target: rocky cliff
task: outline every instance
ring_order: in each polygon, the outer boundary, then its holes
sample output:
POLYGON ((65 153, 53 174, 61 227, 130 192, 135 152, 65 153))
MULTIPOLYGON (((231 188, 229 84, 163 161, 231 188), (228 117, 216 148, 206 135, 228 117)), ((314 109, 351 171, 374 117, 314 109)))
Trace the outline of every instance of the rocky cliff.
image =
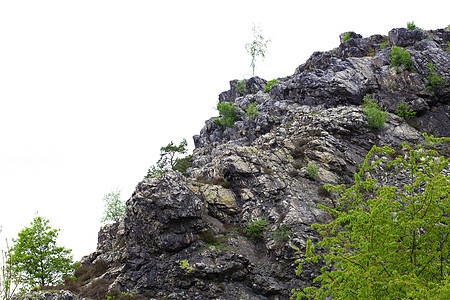
POLYGON ((85 271, 79 271, 79 276, 85 276, 84 297, 104 298, 104 293, 138 293, 140 299, 289 299, 292 289, 309 286, 320 270, 308 265, 300 277, 295 276, 295 260, 302 257, 308 239, 317 240, 318 235, 310 224, 330 221, 330 215, 318 208, 318 204, 332 205, 337 197, 323 189, 323 184, 351 184, 356 169, 373 145, 397 147, 403 142, 414 144, 423 142, 422 132, 426 132, 450 137, 450 52, 446 51, 450 37, 449 30, 423 31, 400 28, 391 30, 387 36, 377 35, 365 38, 353 32, 341 36, 341 44, 331 51, 316 52, 290 76, 278 79, 279 83, 272 86, 269 93, 264 92, 267 81, 256 76, 245 82, 245 90, 238 88, 238 80, 230 81, 230 90, 220 93, 219 102, 232 102, 239 108, 240 120, 231 128, 224 129, 211 118, 194 138, 193 164, 186 177, 177 172, 170 172, 158 178, 143 179, 127 203, 126 215, 120 224, 105 225, 100 231, 97 251, 83 258, 82 263, 85 271), (361 105, 366 94, 375 99, 390 113, 384 126, 377 131, 369 127, 361 105), (390 52, 394 46, 404 47, 411 56, 415 72, 390 67, 390 52), (435 73, 447 82, 434 91, 428 90, 430 70, 427 66, 431 61, 435 66, 435 73), (403 104, 417 113, 415 118, 407 121, 393 113, 403 104), (245 112, 252 102, 257 102, 258 116, 250 119, 245 112), (252 233, 247 226, 261 224, 261 230, 252 233), (88 291, 104 291, 89 295, 88 291))

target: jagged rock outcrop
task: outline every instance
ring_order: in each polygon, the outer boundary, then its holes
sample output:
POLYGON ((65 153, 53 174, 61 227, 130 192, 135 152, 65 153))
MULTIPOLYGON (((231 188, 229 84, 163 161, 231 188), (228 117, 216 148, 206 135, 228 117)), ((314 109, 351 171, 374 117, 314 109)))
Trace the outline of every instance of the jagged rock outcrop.
POLYGON ((63 290, 61 291, 53 291, 49 292, 47 291, 37 292, 25 294, 19 297, 15 296, 10 300, 32 300, 30 299, 37 300, 85 300, 84 298, 80 297, 69 291, 63 290))
POLYGON ((321 188, 325 184, 350 184, 357 168, 373 145, 399 147, 404 142, 415 144, 424 142, 421 132, 437 133, 442 136, 450 136, 450 87, 444 84, 435 94, 427 89, 428 62, 436 64, 436 73, 450 83, 450 53, 445 50, 450 37, 446 30, 428 31, 393 29, 388 36, 375 35, 368 38, 352 33, 334 50, 315 53, 290 76, 278 79, 279 83, 272 86, 269 93, 264 92, 266 80, 254 77, 246 81, 244 92, 238 90, 236 80, 230 82, 231 89, 219 95, 220 102, 233 102, 239 109, 240 120, 231 128, 223 129, 211 119, 194 139, 193 163, 186 177, 177 172, 170 172, 158 178, 144 179, 127 202, 127 212, 121 223, 108 225, 101 229, 97 251, 84 258, 82 263, 87 266, 102 260, 109 266, 98 278, 108 280, 108 289, 124 292, 136 292, 148 299, 289 299, 292 288, 308 287, 319 271, 317 267, 306 265, 300 278, 295 275, 295 260, 302 257, 307 239, 318 240, 318 235, 310 224, 330 221, 331 217, 317 205, 333 206, 337 196, 321 188), (361 104, 366 93, 377 99, 390 114, 380 130, 369 129, 361 104), (389 53, 395 45, 405 48, 411 55, 416 73, 390 68, 389 53), (416 111, 417 118, 408 122, 393 113, 401 102, 416 111), (260 236, 245 234, 246 226, 262 219, 268 224, 260 236), (246 109, 256 101, 259 114, 255 119, 247 116, 246 109))

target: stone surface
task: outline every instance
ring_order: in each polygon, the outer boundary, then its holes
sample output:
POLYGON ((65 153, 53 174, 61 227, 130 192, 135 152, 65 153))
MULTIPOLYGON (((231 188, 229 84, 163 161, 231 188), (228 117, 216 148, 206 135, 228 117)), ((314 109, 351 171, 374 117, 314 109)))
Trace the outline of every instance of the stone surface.
POLYGON ((23 295, 19 297, 18 296, 12 297, 12 299, 10 300, 85 300, 85 298, 80 297, 69 291, 61 290, 62 291, 52 292, 38 292, 28 293, 23 295))
POLYGON ((376 35, 366 38, 352 32, 351 39, 344 42, 341 34, 341 44, 333 50, 315 53, 290 76, 278 79, 279 83, 272 86, 269 93, 264 92, 266 80, 255 76, 247 80, 242 95, 237 89, 237 80, 230 81, 230 90, 220 93, 219 102, 232 102, 239 108, 240 120, 231 128, 222 129, 211 118, 194 140, 193 163, 186 178, 177 172, 169 172, 158 178, 142 180, 128 201, 126 215, 120 223, 107 225, 100 230, 97 251, 83 258, 82 264, 90 265, 102 259, 109 268, 99 277, 111 280, 110 290, 117 289, 123 292, 137 292, 149 299, 289 299, 291 289, 309 286, 320 270, 317 266, 305 265, 301 277, 295 277, 295 260, 303 257, 307 239, 317 241, 320 237, 310 224, 327 222, 332 218, 317 205, 334 206, 338 196, 323 190, 323 184, 352 184, 356 170, 373 145, 399 147, 404 142, 411 144, 424 143, 422 132, 450 136, 450 96, 448 84, 434 94, 427 89, 428 62, 433 62, 437 67, 436 72, 450 83, 450 53, 444 50, 450 34, 446 30, 426 31, 394 29, 386 36, 376 35), (361 105, 366 94, 380 101, 381 106, 389 112, 386 122, 380 130, 370 129, 361 105), (398 71, 390 67, 389 53, 394 45, 404 47, 411 54, 416 72, 398 71), (260 238, 246 234, 246 227, 259 220, 266 220, 267 225, 260 238), (394 114, 401 103, 417 112, 417 119, 405 120, 394 114), (249 119, 244 111, 256 101, 259 114, 255 119, 249 119))

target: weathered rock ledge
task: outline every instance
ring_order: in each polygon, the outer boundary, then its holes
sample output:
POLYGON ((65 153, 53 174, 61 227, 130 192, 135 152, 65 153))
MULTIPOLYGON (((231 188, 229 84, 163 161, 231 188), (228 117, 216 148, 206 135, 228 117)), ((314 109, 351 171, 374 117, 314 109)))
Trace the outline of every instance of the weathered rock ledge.
MULTIPOLYGON (((401 28, 391 30, 387 36, 375 35, 364 39, 355 33, 347 40, 331 51, 315 53, 290 76, 283 78, 267 93, 263 92, 267 80, 255 77, 245 81, 245 96, 238 91, 236 80, 230 82, 230 90, 219 95, 219 102, 233 102, 240 110, 241 118, 233 128, 221 129, 211 118, 194 138, 196 148, 193 153, 193 164, 186 177, 172 171, 158 178, 142 180, 128 201, 126 215, 120 224, 110 224, 100 230, 97 251, 83 258, 82 263, 87 267, 102 263, 107 266, 99 275, 86 281, 87 286, 103 283, 109 291, 136 292, 144 299, 289 299, 292 288, 308 287, 319 271, 316 267, 306 265, 300 278, 295 275, 295 260, 302 257, 307 239, 318 240, 318 235, 310 224, 330 221, 330 215, 316 207, 320 204, 332 206, 337 197, 321 188, 325 184, 350 184, 357 168, 373 145, 399 147, 404 142, 415 144, 423 142, 422 131, 450 137, 450 86, 444 86, 435 94, 427 89, 428 62, 436 64, 436 72, 450 83, 450 53, 445 50, 450 39, 450 32, 445 30, 421 31, 401 28), (385 125, 379 130, 370 129, 360 105, 365 94, 377 99, 390 114, 385 125), (389 53, 395 45, 403 47, 411 54, 416 72, 398 71, 389 67, 389 53), (242 230, 250 223, 262 219, 267 220, 267 228, 260 237, 246 236, 242 230), (393 113, 401 102, 416 111, 417 119, 407 122, 393 113), (259 114, 255 119, 248 118, 245 111, 252 102, 257 102, 259 114), (310 171, 311 166, 317 170, 317 176, 310 171)), ((76 298, 38 298, 43 299, 80 299, 76 298)))

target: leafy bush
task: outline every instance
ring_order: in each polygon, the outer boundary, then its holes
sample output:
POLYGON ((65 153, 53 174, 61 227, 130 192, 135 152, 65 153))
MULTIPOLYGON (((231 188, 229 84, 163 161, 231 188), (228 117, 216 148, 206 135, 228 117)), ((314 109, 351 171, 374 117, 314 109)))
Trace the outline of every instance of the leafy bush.
POLYGON ((254 120, 259 114, 257 107, 257 102, 252 102, 248 107, 246 113, 247 113, 247 117, 251 120, 254 120))
POLYGON ((432 62, 431 62, 427 64, 427 68, 428 68, 430 74, 426 77, 428 81, 427 85, 427 89, 431 91, 435 94, 443 87, 445 83, 445 79, 441 76, 438 75, 435 70, 436 70, 437 66, 432 62))
POLYGON ((411 30, 417 30, 415 29, 420 30, 422 29, 418 27, 417 27, 414 22, 415 21, 410 21, 412 22, 407 22, 407 28, 411 30))
POLYGON ((181 172, 184 176, 187 176, 187 169, 191 167, 192 167, 192 155, 188 155, 187 157, 181 158, 176 159, 173 169, 174 170, 181 172))
MULTIPOLYGON (((307 241, 305 260, 298 260, 299 266, 296 275, 301 275, 303 262, 316 263, 323 261, 321 271, 314 281, 315 285, 305 289, 294 291, 294 299, 371 299, 447 299, 450 294, 450 206, 450 177, 447 171, 450 163, 450 158, 445 158, 431 148, 426 149, 422 146, 412 147, 404 143, 405 155, 389 158, 395 151, 388 147, 372 147, 355 178, 354 185, 348 188, 343 185, 338 186, 326 185, 340 195, 337 208, 319 206, 335 217, 330 223, 321 225, 317 224, 312 225, 324 238, 318 244, 321 251, 317 251, 311 240, 307 241), (395 182, 383 184, 386 176, 395 182)), ((430 142, 450 141, 450 138, 438 139, 424 135, 430 142)))
POLYGON ((448 48, 447 46, 446 50, 448 52, 450 52, 450 41, 447 41, 448 48))
POLYGON ((243 96, 245 96, 246 82, 246 80, 244 79, 241 81, 237 81, 236 86, 238 90, 239 93, 243 96))
POLYGON ((224 103, 219 103, 217 104, 217 108, 219 112, 222 117, 218 118, 215 122, 219 125, 225 128, 228 127, 233 127, 235 122, 239 120, 240 118, 238 115, 238 107, 233 104, 234 103, 228 102, 222 102, 224 103))
POLYGON ((349 32, 347 32, 343 39, 343 43, 344 42, 350 39, 351 37, 351 33, 349 32))
POLYGON ((401 66, 404 66, 406 70, 408 70, 411 72, 415 72, 412 61, 411 56, 406 50, 397 46, 394 46, 391 51, 390 54, 390 61, 391 59, 390 67, 395 67, 398 73, 399 72, 401 71, 401 66))
POLYGON ((408 110, 407 108, 407 104, 406 104, 403 103, 398 105, 398 110, 395 111, 395 114, 405 119, 407 118, 410 119, 415 117, 416 113, 416 112, 411 109, 408 110))
POLYGON ((314 164, 310 163, 309 165, 308 163, 307 169, 308 173, 314 178, 318 177, 319 167, 314 164))
POLYGON ((260 238, 262 237, 265 230, 266 230, 267 224, 267 220, 262 218, 260 218, 257 220, 252 222, 247 225, 244 231, 247 234, 245 235, 251 236, 256 238, 260 238))
POLYGON ((386 48, 389 43, 388 41, 384 41, 381 45, 380 48, 382 49, 386 48))
POLYGON ((364 99, 364 105, 363 103, 364 112, 365 116, 366 116, 369 127, 372 128, 378 129, 382 127, 386 121, 388 113, 389 112, 383 111, 381 110, 379 106, 378 101, 372 98, 371 99, 369 95, 366 95, 364 99))
POLYGON ((276 79, 274 79, 269 81, 268 81, 264 90, 264 92, 268 93, 270 92, 270 88, 271 86, 279 83, 280 82, 276 79))

